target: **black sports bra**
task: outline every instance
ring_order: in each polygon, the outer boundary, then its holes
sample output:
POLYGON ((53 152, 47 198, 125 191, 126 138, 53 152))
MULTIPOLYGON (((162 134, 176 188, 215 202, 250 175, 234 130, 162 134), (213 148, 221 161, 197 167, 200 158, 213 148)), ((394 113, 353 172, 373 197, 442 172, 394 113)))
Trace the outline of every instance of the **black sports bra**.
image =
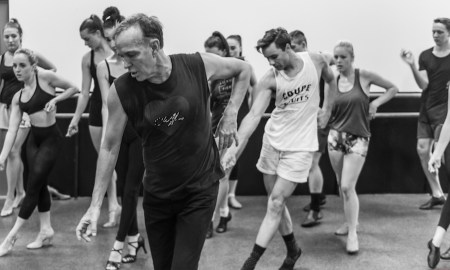
POLYGON ((21 102, 22 92, 24 90, 21 90, 19 98, 19 106, 22 111, 27 113, 31 115, 32 114, 39 111, 43 110, 48 102, 56 96, 52 95, 41 89, 39 82, 37 72, 36 74, 36 88, 32 96, 29 101, 25 102, 21 102))

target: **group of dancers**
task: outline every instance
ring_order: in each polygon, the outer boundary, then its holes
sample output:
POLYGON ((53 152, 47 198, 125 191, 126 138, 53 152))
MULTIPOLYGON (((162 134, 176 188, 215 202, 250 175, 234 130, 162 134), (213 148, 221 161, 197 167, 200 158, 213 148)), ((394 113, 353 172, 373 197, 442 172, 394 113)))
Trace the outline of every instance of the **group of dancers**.
MULTIPOLYGON (((268 195, 267 211, 258 231, 253 249, 241 269, 253 270, 278 230, 286 244, 287 252, 279 270, 293 269, 302 252, 293 233, 293 225, 286 202, 298 184, 309 182, 311 201, 305 208, 308 213, 301 225, 306 228, 318 225, 323 216, 320 210, 326 199, 323 193, 323 178, 318 164, 322 153, 327 149, 343 201, 345 222, 334 234, 347 236, 346 252, 353 255, 359 252, 358 229, 359 203, 355 187, 366 157, 370 140, 370 121, 376 116, 377 108, 392 99, 399 90, 393 83, 374 72, 354 67, 355 52, 351 41, 339 41, 331 54, 308 51, 306 36, 299 30, 289 32, 281 27, 267 30, 255 46, 271 67, 258 81, 249 63, 242 57, 242 38, 238 35, 224 36, 216 30, 204 43, 205 53, 165 55, 162 24, 157 17, 138 14, 124 18, 116 7, 107 7, 102 18, 92 15, 80 24, 80 36, 91 49, 82 59, 82 90, 58 74, 54 65, 38 53, 22 48, 22 29, 17 19, 11 19, 3 28, 3 36, 8 49, 1 57, 0 128, 7 129, 4 146, 0 154, 0 169, 4 169, 7 160, 8 193, 5 205, 9 216, 15 206, 21 209, 13 227, 0 245, 0 257, 8 254, 13 247, 20 229, 37 206, 40 220, 40 234, 26 248, 37 249, 50 244, 54 233, 50 219, 50 198, 47 179, 57 157, 62 135, 56 124, 56 104, 80 92, 75 113, 65 136, 77 134, 79 121, 89 102, 89 128, 93 144, 99 154, 91 203, 76 229, 77 239, 88 241, 97 234, 97 224, 104 195, 108 192, 109 220, 102 227, 120 226, 104 269, 119 269, 122 263, 134 263, 141 248, 146 252, 145 240, 139 233, 136 210, 139 192, 143 183, 143 203, 145 223, 154 269, 197 269, 205 239, 213 236, 214 213, 219 212, 220 220, 215 232, 224 233, 232 217, 228 205, 237 208, 242 207, 234 196, 236 173, 236 162, 259 123, 271 100, 275 97, 275 107, 265 127, 261 152, 256 166, 262 174, 268 195), (24 170, 20 160, 20 149, 27 137, 27 164, 29 168, 25 193, 20 176, 24 170), (369 96, 371 85, 382 87, 386 91, 372 101, 369 96), (125 240, 128 245, 128 255, 123 254, 125 240), (55 87, 64 90, 61 94, 55 95, 55 87), (90 89, 93 81, 95 86, 91 96, 90 89), (117 194, 122 198, 122 205, 118 203, 117 194)), ((450 82, 450 18, 437 18, 433 23, 434 46, 420 54, 418 69, 411 51, 402 49, 401 57, 410 67, 417 83, 423 91, 419 118, 417 151, 432 191, 432 198, 420 209, 430 209, 437 205, 444 205, 436 232, 428 244, 428 265, 435 268, 440 259, 450 259, 450 249, 440 255, 440 246, 450 222, 450 202, 446 201, 436 174, 443 156, 450 161, 450 124, 448 94, 450 82), (430 158, 430 149, 436 141, 436 146, 430 158)), ((445 164, 449 176, 450 164, 445 164)))

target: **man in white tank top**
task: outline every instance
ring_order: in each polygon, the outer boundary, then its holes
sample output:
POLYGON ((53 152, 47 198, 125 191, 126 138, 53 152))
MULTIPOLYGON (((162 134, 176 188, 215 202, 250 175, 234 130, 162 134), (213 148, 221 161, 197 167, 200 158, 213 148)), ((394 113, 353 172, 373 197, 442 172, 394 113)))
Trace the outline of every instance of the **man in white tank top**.
MULTIPOLYGON (((331 102, 326 98, 322 110, 319 109, 319 77, 324 79, 330 91, 336 91, 336 83, 332 72, 323 56, 319 54, 306 52, 296 53, 292 50, 290 37, 287 31, 282 28, 268 30, 262 39, 258 41, 257 48, 269 62, 272 67, 258 83, 253 93, 253 104, 250 111, 243 120, 239 130, 239 146, 230 148, 223 159, 223 163, 226 168, 228 162, 233 163, 234 158, 241 154, 249 138, 256 128, 270 101, 273 92, 276 97, 276 107, 266 125, 260 157, 257 164, 257 169, 263 173, 264 181, 269 197, 267 212, 259 230, 253 250, 241 269, 246 270, 253 269, 278 229, 281 233, 287 248, 287 255, 280 269, 293 269, 295 263, 301 254, 301 249, 297 244, 293 234, 292 222, 286 204, 286 200, 293 192, 297 184, 306 182, 311 164, 313 153, 318 150, 317 133, 317 126, 325 127, 331 111, 331 102)), ((329 94, 325 97, 333 97, 329 94)))

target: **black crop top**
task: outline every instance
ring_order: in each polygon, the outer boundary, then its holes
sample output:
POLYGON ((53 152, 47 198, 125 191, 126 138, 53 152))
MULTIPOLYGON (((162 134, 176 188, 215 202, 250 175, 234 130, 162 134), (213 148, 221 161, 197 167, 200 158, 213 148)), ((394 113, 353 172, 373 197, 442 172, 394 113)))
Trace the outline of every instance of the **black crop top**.
POLYGON ((0 78, 3 79, 4 83, 3 88, 0 94, 0 102, 5 104, 10 105, 14 95, 21 89, 23 88, 23 82, 18 81, 14 73, 13 68, 12 66, 5 66, 4 62, 5 57, 5 53, 1 56, 0 69, 0 78))
POLYGON ((36 74, 36 88, 32 96, 29 101, 25 102, 21 102, 22 92, 24 90, 21 90, 19 98, 19 106, 22 111, 27 113, 30 115, 36 112, 43 110, 48 102, 56 96, 52 95, 41 89, 39 82, 37 72, 36 74))

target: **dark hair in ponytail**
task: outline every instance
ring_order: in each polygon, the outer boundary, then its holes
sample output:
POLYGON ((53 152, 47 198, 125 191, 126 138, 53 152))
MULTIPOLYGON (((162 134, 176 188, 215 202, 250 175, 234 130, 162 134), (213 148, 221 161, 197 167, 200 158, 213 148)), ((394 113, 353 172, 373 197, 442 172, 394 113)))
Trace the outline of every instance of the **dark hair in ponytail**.
POLYGON ((105 29, 114 27, 116 24, 121 22, 126 18, 120 14, 120 12, 117 7, 111 6, 104 10, 102 18, 103 22, 103 28, 105 29))
POLYGON ((92 14, 89 18, 85 19, 80 26, 79 32, 80 30, 80 32, 86 29, 87 29, 89 33, 94 33, 99 30, 103 38, 104 37, 103 26, 102 22, 98 16, 94 14, 92 14))
POLYGON ((231 35, 226 38, 229 39, 233 39, 237 41, 238 42, 241 49, 239 56, 242 57, 243 57, 242 54, 243 54, 242 43, 242 39, 240 35, 234 34, 236 35, 231 35))
POLYGON ((3 30, 7 28, 13 28, 17 29, 20 36, 21 38, 23 34, 23 32, 22 28, 20 24, 16 18, 11 18, 5 25, 3 29, 3 30))
POLYGON ((211 48, 216 47, 220 50, 225 51, 225 56, 228 57, 230 56, 230 52, 228 44, 224 36, 218 31, 214 31, 210 37, 205 41, 204 46, 206 48, 211 48))

